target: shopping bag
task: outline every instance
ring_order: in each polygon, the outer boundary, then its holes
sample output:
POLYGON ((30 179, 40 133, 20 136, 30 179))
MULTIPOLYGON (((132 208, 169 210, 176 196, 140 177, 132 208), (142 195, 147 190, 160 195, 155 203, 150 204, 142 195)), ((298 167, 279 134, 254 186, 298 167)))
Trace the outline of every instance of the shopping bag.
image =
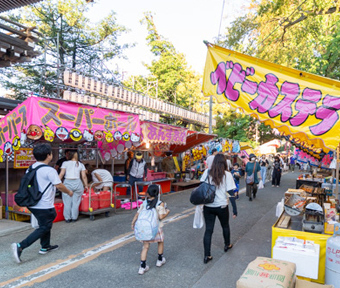
POLYGON ((263 189, 264 187, 263 180, 260 180, 258 187, 258 189, 263 189))
POLYGON ((38 229, 39 227, 39 225, 37 219, 33 214, 32 212, 31 215, 31 225, 34 229, 38 229))
POLYGON ((193 224, 193 228, 196 229, 200 229, 202 228, 204 224, 203 209, 203 205, 197 205, 195 211, 193 224))

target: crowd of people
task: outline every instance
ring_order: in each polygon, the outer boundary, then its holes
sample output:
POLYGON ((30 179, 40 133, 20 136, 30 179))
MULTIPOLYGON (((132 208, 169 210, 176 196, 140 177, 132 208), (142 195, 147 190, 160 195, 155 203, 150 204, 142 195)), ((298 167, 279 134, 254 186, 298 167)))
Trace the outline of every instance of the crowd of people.
MULTIPOLYGON (((229 216, 229 204, 232 204, 232 217, 237 218, 237 208, 236 201, 239 197, 240 182, 243 176, 246 183, 246 195, 251 202, 256 196, 259 184, 265 185, 266 179, 271 178, 272 187, 279 187, 283 169, 286 164, 290 165, 291 171, 295 168, 295 160, 292 156, 287 163, 278 155, 272 157, 262 156, 258 159, 254 154, 250 154, 248 159, 242 158, 236 159, 212 149, 211 154, 206 160, 202 159, 199 163, 202 173, 201 180, 210 183, 216 187, 214 201, 203 206, 203 215, 206 226, 203 240, 204 254, 203 263, 207 263, 213 259, 211 251, 211 241, 216 218, 218 218, 223 232, 224 244, 224 251, 226 252, 233 247, 230 239, 229 216)), ((16 262, 20 263, 22 251, 39 239, 41 246, 39 253, 43 254, 58 249, 58 245, 50 245, 52 223, 56 216, 54 205, 54 200, 57 188, 61 193, 64 204, 64 215, 66 223, 75 222, 78 218, 80 201, 85 188, 87 189, 91 180, 93 181, 92 187, 107 190, 113 187, 113 178, 110 172, 104 169, 95 169, 89 164, 84 164, 79 161, 79 156, 77 150, 65 150, 65 156, 56 162, 55 167, 42 167, 37 173, 37 180, 39 184, 39 191, 45 191, 37 205, 28 208, 37 219, 39 227, 32 232, 28 237, 19 243, 13 243, 11 247, 16 262)), ((136 225, 139 215, 143 209, 156 209, 160 222, 156 236, 152 240, 144 241, 141 256, 141 262, 138 273, 143 274, 149 270, 146 259, 150 243, 158 243, 158 255, 156 266, 161 267, 166 261, 163 255, 164 247, 164 236, 162 220, 168 215, 170 211, 164 202, 160 201, 159 196, 160 191, 158 185, 149 185, 146 199, 140 207, 132 221, 132 229, 136 225)), ((138 151, 134 153, 128 152, 128 158, 124 164, 124 169, 129 183, 133 188, 136 181, 146 181, 147 165, 142 153, 138 151)), ((50 163, 53 157, 50 144, 40 144, 33 149, 33 153, 37 161, 34 166, 50 163)), ((170 173, 176 169, 170 151, 163 160, 162 168, 170 173)))

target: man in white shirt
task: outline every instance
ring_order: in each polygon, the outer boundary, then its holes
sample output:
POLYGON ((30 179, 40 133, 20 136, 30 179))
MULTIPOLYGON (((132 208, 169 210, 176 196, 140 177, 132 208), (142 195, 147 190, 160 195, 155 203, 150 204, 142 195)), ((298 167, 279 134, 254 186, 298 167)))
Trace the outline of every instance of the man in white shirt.
MULTIPOLYGON (((56 170, 52 167, 42 167, 37 170, 36 177, 40 192, 45 190, 40 200, 35 206, 27 207, 37 219, 39 227, 20 243, 12 243, 11 246, 14 258, 17 263, 21 262, 20 256, 23 250, 31 245, 40 238, 41 249, 39 250, 39 254, 45 254, 51 251, 58 249, 58 245, 51 245, 50 240, 52 225, 56 215, 54 204, 55 194, 56 188, 60 191, 69 195, 72 196, 73 192, 71 191, 62 184, 56 170)), ((48 165, 53 158, 51 146, 48 144, 40 144, 33 148, 33 154, 37 162, 32 165, 32 169, 44 164, 48 165)))
POLYGON ((217 153, 217 149, 213 148, 211 152, 211 154, 207 159, 206 161, 208 169, 211 169, 212 164, 215 156, 217 153))

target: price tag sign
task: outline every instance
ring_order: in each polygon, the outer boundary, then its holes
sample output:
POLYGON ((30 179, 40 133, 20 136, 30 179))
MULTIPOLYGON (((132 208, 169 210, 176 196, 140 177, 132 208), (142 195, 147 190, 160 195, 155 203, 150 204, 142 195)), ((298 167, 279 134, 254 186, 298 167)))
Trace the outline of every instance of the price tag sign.
POLYGON ((36 160, 33 155, 33 148, 21 148, 15 151, 14 152, 14 168, 18 169, 27 168, 31 165, 36 162, 36 160))

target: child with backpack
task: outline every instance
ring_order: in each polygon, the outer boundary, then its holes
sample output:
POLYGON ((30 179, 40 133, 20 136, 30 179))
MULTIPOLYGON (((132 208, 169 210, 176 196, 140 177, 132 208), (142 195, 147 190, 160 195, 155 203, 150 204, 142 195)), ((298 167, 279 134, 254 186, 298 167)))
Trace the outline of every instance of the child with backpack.
POLYGON ((169 214, 170 210, 166 208, 166 203, 159 200, 159 186, 153 184, 148 187, 147 194, 147 198, 140 207, 133 219, 131 224, 132 228, 135 232, 135 236, 137 240, 143 241, 143 247, 141 253, 141 264, 139 269, 138 274, 142 275, 149 270, 149 266, 146 265, 146 259, 148 250, 151 243, 158 243, 158 258, 156 264, 157 267, 160 267, 165 264, 166 260, 163 255, 164 246, 164 242, 163 225, 161 221, 163 219, 169 214))

